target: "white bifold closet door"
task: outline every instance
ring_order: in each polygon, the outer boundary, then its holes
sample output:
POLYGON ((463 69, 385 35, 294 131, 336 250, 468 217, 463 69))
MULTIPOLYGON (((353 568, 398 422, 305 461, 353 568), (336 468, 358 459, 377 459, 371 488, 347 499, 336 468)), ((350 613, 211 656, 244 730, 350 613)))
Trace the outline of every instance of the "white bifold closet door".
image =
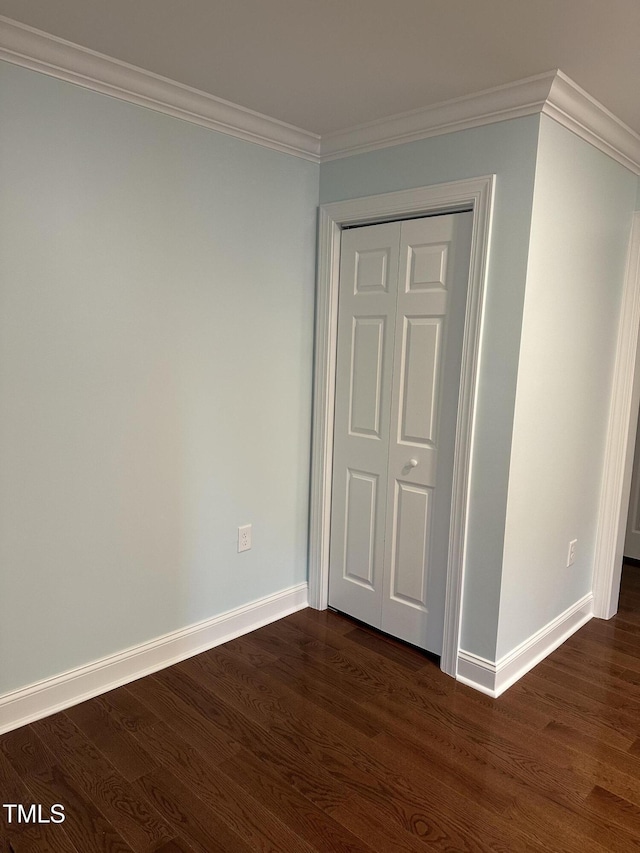
POLYGON ((442 648, 455 439, 473 215, 467 212, 353 228, 343 231, 341 249, 331 526, 329 605, 401 639, 440 655, 442 648))

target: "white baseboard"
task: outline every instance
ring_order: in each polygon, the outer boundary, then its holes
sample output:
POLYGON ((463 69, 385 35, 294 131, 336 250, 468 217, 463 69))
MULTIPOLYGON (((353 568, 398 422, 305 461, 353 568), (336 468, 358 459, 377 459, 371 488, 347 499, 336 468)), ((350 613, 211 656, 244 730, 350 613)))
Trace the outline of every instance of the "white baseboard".
POLYGON ((307 607, 308 603, 308 584, 303 583, 150 641, 17 690, 0 697, 0 734, 42 718, 193 656, 307 607))
POLYGON ((496 666, 494 662, 460 649, 458 654, 457 671, 457 680, 481 692, 494 698, 498 695, 495 691, 496 675, 496 666))
POLYGON ((462 650, 458 653, 458 667, 457 680, 477 690, 495 698, 499 696, 519 679, 564 642, 593 616, 593 594, 589 593, 506 655, 494 662, 462 650))

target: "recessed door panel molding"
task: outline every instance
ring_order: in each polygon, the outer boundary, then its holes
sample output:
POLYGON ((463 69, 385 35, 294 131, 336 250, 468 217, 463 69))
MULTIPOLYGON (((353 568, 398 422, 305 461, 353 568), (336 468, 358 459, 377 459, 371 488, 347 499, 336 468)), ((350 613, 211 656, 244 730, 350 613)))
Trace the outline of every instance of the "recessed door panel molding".
POLYGON ((409 254, 408 274, 405 284, 405 292, 438 289, 446 287, 447 269, 447 263, 449 248, 449 243, 417 245, 409 247, 409 254))
POLYGON ((332 606, 402 639, 439 654, 442 648, 457 413, 473 216, 468 212, 355 228, 343 233, 339 288, 329 600, 332 606))
POLYGON ((357 317, 353 317, 351 355, 349 434, 380 439, 380 412, 382 393, 382 376, 385 330, 385 317, 357 317))
POLYGON ((355 283, 354 294, 358 294, 388 291, 389 260, 391 251, 390 247, 357 251, 355 257, 355 283))
POLYGON ((394 512, 394 541, 392 551, 390 590, 391 598, 399 602, 419 609, 427 613, 426 584, 428 569, 429 542, 432 498, 432 489, 396 480, 396 490, 394 512))
POLYGON ((373 589, 374 581, 374 571, 377 489, 378 475, 349 469, 347 473, 347 486, 345 526, 346 532, 344 558, 344 578, 373 589))
POLYGON ((443 317, 408 317, 404 316, 403 321, 403 332, 400 389, 400 413, 398 442, 434 446, 438 411, 438 385, 443 335, 443 317))

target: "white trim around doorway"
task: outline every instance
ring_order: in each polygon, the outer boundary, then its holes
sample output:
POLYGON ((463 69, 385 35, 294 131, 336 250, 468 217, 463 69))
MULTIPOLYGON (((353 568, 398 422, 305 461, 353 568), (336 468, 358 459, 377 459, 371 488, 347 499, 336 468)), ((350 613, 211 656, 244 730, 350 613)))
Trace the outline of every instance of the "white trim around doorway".
POLYGON ((634 214, 630 240, 625 280, 623 289, 618 336, 612 382, 612 391, 607 432, 601 496, 596 536, 593 585, 594 616, 608 620, 617 612, 629 500, 640 395, 640 354, 639 347, 640 309, 640 211, 634 214))
POLYGON ((476 399, 493 203, 495 175, 476 178, 322 205, 319 212, 318 264, 311 489, 309 565, 309 604, 316 609, 326 609, 328 601, 329 557, 338 296, 341 231, 346 226, 370 224, 382 221, 472 209, 474 217, 457 423, 443 644, 440 669, 453 677, 457 675, 463 583, 466 549, 467 511, 469 498, 476 399))

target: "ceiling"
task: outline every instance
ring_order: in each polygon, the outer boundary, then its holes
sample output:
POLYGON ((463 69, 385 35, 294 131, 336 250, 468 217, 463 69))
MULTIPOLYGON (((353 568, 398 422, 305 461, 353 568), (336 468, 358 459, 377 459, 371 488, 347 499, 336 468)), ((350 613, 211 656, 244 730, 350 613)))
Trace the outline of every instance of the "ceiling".
POLYGON ((640 0, 375 0, 0 0, 0 14, 105 54, 313 132, 321 134, 446 100, 559 68, 640 134, 640 0))

